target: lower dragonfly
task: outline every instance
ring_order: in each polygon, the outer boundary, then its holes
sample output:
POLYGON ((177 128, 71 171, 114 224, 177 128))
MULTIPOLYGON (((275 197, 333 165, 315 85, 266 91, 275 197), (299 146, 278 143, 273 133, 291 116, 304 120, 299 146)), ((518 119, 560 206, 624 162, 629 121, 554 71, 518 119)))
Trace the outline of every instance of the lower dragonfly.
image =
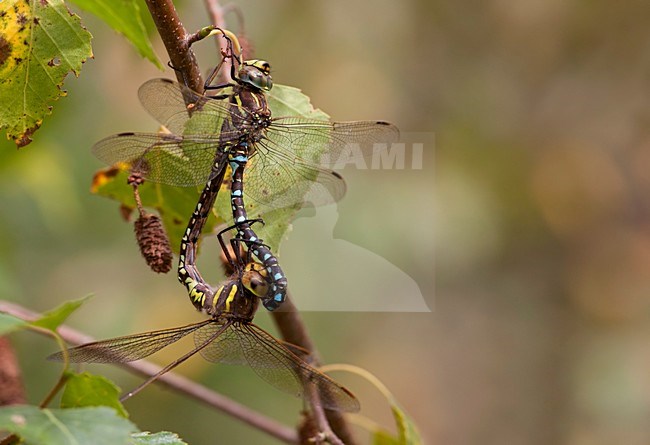
MULTIPOLYGON (((84 363, 122 363, 142 359, 193 333, 195 342, 193 349, 168 365, 133 390, 123 396, 122 400, 130 398, 162 375, 179 365, 198 352, 208 361, 225 364, 248 365, 263 379, 284 392, 307 399, 312 390, 317 390, 323 407, 332 410, 350 412, 357 412, 360 408, 359 402, 349 390, 308 364, 297 355, 303 352, 302 348, 280 341, 252 322, 260 300, 268 291, 267 269, 261 264, 252 260, 250 250, 255 243, 248 244, 243 254, 241 239, 231 238, 232 255, 226 246, 222 235, 235 225, 219 233, 218 238, 227 260, 234 273, 215 289, 208 293, 202 310, 209 315, 209 319, 184 326, 129 335, 90 343, 68 349, 67 354, 71 362, 84 363)), ((64 361, 63 351, 49 355, 48 360, 64 361)))

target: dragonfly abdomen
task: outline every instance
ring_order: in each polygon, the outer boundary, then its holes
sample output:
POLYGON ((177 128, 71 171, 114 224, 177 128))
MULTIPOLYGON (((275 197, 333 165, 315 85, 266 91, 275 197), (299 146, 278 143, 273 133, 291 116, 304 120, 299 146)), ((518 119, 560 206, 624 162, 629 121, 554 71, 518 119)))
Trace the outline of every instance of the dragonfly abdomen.
POLYGON ((232 172, 231 197, 234 224, 237 228, 237 236, 247 243, 254 256, 262 263, 267 273, 269 288, 267 294, 262 298, 264 307, 269 310, 273 310, 280 306, 286 298, 287 280, 275 256, 267 246, 256 235, 249 222, 243 199, 244 187, 243 175, 248 159, 246 152, 246 146, 243 145, 230 156, 230 164, 232 172))
POLYGON ((203 309, 207 297, 215 296, 210 287, 204 280, 196 266, 196 247, 201 233, 216 199, 225 171, 225 165, 226 153, 219 151, 215 157, 210 180, 206 184, 196 205, 181 241, 181 248, 179 254, 178 279, 186 288, 192 304, 199 310, 203 309))

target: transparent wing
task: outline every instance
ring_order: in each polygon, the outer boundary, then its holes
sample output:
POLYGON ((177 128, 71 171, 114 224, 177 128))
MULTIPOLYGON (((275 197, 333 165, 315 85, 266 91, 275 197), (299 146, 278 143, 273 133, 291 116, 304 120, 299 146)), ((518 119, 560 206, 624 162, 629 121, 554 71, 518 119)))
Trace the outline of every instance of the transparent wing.
POLYGON ((193 134, 197 135, 204 134, 215 134, 220 132, 222 128, 221 123, 229 119, 232 115, 247 116, 247 111, 226 101, 212 99, 197 93, 183 85, 169 79, 157 78, 146 82, 138 89, 138 96, 143 106, 149 113, 153 117, 171 132, 177 134, 193 134))
POLYGON ((257 151, 250 161, 249 173, 245 175, 244 191, 248 202, 253 201, 261 205, 271 208, 283 208, 292 206, 296 204, 311 203, 316 206, 337 202, 345 195, 346 189, 345 181, 338 173, 298 159, 288 160, 283 156, 277 156, 280 152, 272 141, 264 140, 256 144, 257 151))
MULTIPOLYGON (((346 189, 345 181, 332 168, 371 159, 376 150, 399 139, 399 130, 394 125, 381 121, 333 122, 296 117, 280 117, 272 120, 271 124, 265 131, 265 137, 256 144, 257 156, 253 156, 245 190, 248 199, 273 208, 282 208, 305 202, 321 205, 338 201, 344 196, 346 189)), ((150 114, 174 133, 183 134, 188 138, 194 138, 198 135, 220 133, 221 144, 233 143, 240 137, 242 128, 224 131, 221 123, 238 116, 238 122, 244 122, 251 116, 246 110, 224 101, 209 99, 173 81, 165 79, 153 79, 142 85, 139 91, 140 100, 150 114), (191 104, 189 113, 187 103, 191 104)), ((197 165, 198 171, 203 168, 197 165)))
MULTIPOLYGON (((140 100, 149 113, 171 131, 172 135, 158 135, 142 133, 125 133, 109 137, 97 143, 93 149, 96 156, 108 164, 124 163, 147 179, 157 182, 181 186, 202 184, 208 179, 214 160, 224 162, 226 153, 249 129, 246 124, 251 118, 249 111, 225 101, 206 98, 173 81, 165 79, 153 79, 142 85, 139 91, 140 100), (236 129, 232 122, 239 122, 236 129)), ((332 168, 371 159, 377 148, 385 147, 399 138, 399 132, 395 126, 382 121, 332 122, 296 117, 280 117, 272 120, 260 141, 255 144, 256 154, 252 156, 245 191, 248 199, 272 208, 282 208, 305 202, 321 205, 338 201, 344 196, 346 189, 345 182, 332 168)))
MULTIPOLYGON (((235 365, 246 365, 247 362, 240 347, 236 332, 232 328, 228 328, 210 344, 199 351, 204 359, 211 362, 235 365)), ((196 347, 203 344, 220 329, 223 327, 224 323, 212 323, 214 324, 196 332, 194 338, 196 347)))
POLYGON ((93 154, 108 165, 120 163, 148 180, 178 186, 202 185, 208 180, 214 161, 223 161, 231 146, 238 141, 244 128, 235 128, 230 124, 234 115, 240 120, 244 119, 245 110, 225 102, 205 98, 177 83, 166 79, 153 79, 142 85, 139 91, 141 101, 149 113, 170 130, 170 134, 138 133, 122 133, 105 138, 93 146, 93 154), (190 106, 186 105, 184 97, 188 98, 190 106))
MULTIPOLYGON (((153 331, 94 342, 68 349, 69 361, 77 363, 105 363, 128 362, 144 358, 177 341, 189 334, 205 327, 209 328, 213 321, 209 319, 201 322, 180 327, 153 331)), ((57 352, 47 357, 48 360, 63 361, 63 352, 57 352)))
POLYGON ((232 326, 237 334, 241 349, 249 365, 259 376, 280 390, 298 397, 305 397, 307 385, 314 385, 320 395, 322 404, 326 408, 339 411, 356 412, 360 407, 358 401, 352 393, 321 372, 310 366, 295 355, 272 336, 252 323, 239 323, 232 326))
POLYGON ((226 152, 219 148, 220 141, 216 138, 202 136, 191 138, 169 134, 143 133, 121 133, 101 140, 93 146, 93 154, 108 165, 119 164, 125 164, 130 171, 139 173, 142 177, 151 181, 177 186, 203 185, 207 181, 218 152, 222 160, 227 156, 226 152))
POLYGON ((283 156, 290 160, 297 159, 304 163, 311 163, 326 168, 332 168, 341 167, 348 163, 362 159, 368 160, 372 158, 377 148, 395 142, 399 139, 399 130, 395 125, 382 121, 364 121, 334 122, 296 117, 280 117, 275 119, 267 132, 267 138, 275 143, 275 151, 284 152, 283 156))
POLYGON ((394 125, 379 121, 331 122, 293 117, 276 118, 266 131, 266 137, 256 145, 257 151, 251 160, 251 172, 248 176, 245 192, 249 199, 273 208, 289 207, 296 204, 309 202, 315 205, 322 205, 339 201, 346 193, 346 186, 342 177, 330 168, 341 168, 348 164, 365 165, 375 156, 377 150, 384 149, 399 138, 399 131, 394 125))

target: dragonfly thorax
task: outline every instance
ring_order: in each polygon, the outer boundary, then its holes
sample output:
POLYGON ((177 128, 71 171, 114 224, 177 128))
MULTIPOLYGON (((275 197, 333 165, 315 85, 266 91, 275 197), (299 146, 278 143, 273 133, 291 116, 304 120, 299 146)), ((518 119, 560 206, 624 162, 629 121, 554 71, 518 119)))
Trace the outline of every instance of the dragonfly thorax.
POLYGON ((266 127, 267 129, 271 123, 270 112, 267 108, 251 114, 247 120, 241 120, 238 122, 239 128, 239 136, 237 145, 244 149, 250 157, 255 152, 255 144, 264 139, 266 127))
POLYGON ((260 60, 249 60, 243 62, 238 74, 239 80, 260 90, 269 91, 273 85, 272 77, 270 75, 270 65, 268 62, 260 60))
POLYGON ((245 320, 252 320, 259 304, 259 298, 248 290, 241 279, 239 277, 232 278, 221 284, 216 290, 212 298, 207 298, 203 310, 214 318, 231 318, 245 320))

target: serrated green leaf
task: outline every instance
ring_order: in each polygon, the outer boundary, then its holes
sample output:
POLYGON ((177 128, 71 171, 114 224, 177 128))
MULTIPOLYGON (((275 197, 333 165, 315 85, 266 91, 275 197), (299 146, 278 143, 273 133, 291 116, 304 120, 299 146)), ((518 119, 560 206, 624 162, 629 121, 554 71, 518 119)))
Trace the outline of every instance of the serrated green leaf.
POLYGON ((92 296, 87 296, 82 298, 65 302, 57 307, 45 313, 37 320, 30 324, 52 330, 54 330, 68 318, 70 314, 76 310, 88 300, 92 296))
POLYGON ((131 433, 136 432, 137 428, 129 421, 117 415, 113 409, 105 407, 94 407, 67 409, 41 409, 36 406, 22 406, 0 407, 0 430, 6 430, 22 438, 30 445, 118 445, 131 443, 131 433))
POLYGON ((40 126, 45 116, 51 113, 52 103, 66 93, 61 90, 65 76, 71 71, 78 76, 83 62, 92 55, 90 42, 91 36, 81 25, 79 17, 69 12, 62 0, 33 1, 21 0, 8 0, 0 2, 0 104, 0 128, 6 128, 8 138, 13 139, 19 147, 29 144, 33 134, 40 126))
POLYGON ((0 313, 0 337, 14 331, 18 330, 22 328, 29 323, 12 315, 4 313, 0 313))
POLYGON ((146 58, 156 65, 159 69, 163 69, 163 65, 161 64, 154 51, 150 41, 144 24, 141 19, 140 8, 138 2, 134 0, 70 0, 82 9, 95 15, 116 31, 121 34, 134 46, 141 56, 146 58))
POLYGON ((187 443, 179 438, 177 434, 169 432, 161 432, 155 433, 144 432, 140 433, 132 434, 132 444, 137 445, 187 445, 187 443))
POLYGON ((61 408, 75 408, 95 406, 106 406, 115 409, 117 413, 123 417, 127 418, 128 414, 119 400, 120 389, 111 381, 102 376, 95 375, 87 373, 73 374, 68 377, 61 399, 61 408))

